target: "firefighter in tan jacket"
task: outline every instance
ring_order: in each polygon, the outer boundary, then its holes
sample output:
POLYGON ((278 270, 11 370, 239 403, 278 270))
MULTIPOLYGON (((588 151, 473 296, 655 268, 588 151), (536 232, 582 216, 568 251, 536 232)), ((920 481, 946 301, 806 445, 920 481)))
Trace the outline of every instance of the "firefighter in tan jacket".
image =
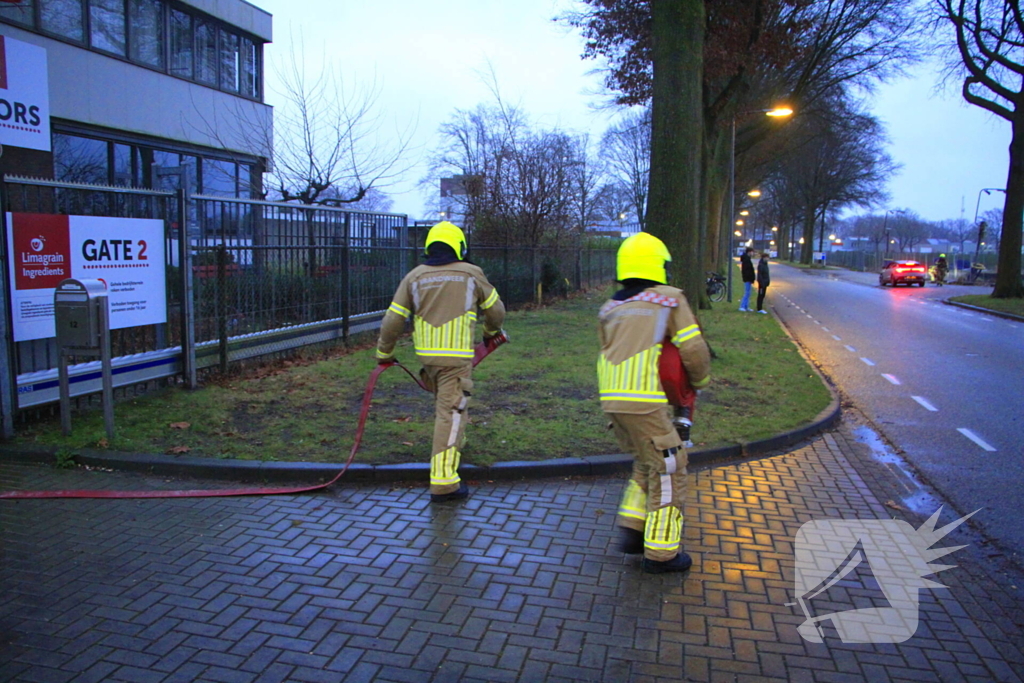
POLYGON ((468 497, 468 487, 459 479, 458 470, 472 384, 473 339, 478 308, 483 314, 484 342, 500 333, 506 310, 497 292, 478 266, 464 262, 467 246, 462 230, 450 222, 441 222, 431 228, 424 245, 428 261, 409 272, 401 282, 383 319, 376 354, 379 363, 393 362, 395 345, 409 318, 413 319, 413 337, 416 353, 423 366, 421 377, 427 387, 435 393, 435 417, 430 476, 430 492, 433 503, 468 497))
POLYGON ((684 446, 670 418, 668 402, 659 375, 659 360, 664 343, 676 346, 692 386, 698 390, 709 382, 710 355, 695 319, 681 290, 667 285, 666 263, 672 259, 662 240, 642 231, 625 240, 617 253, 617 278, 624 286, 602 307, 599 317, 600 354, 598 365, 600 400, 621 445, 635 456, 634 467, 618 512, 617 523, 622 530, 621 550, 633 554, 644 553, 643 570, 654 573, 688 570, 693 561, 681 548, 687 460, 684 446))

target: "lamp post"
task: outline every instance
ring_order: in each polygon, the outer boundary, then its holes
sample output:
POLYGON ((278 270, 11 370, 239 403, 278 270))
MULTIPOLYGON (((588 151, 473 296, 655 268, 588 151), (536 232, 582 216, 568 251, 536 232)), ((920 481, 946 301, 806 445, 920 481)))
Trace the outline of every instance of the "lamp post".
MULTIPOLYGON (((791 116, 794 112, 791 108, 784 106, 777 106, 771 109, 762 109, 739 112, 732 116, 730 130, 729 175, 729 216, 732 221, 735 216, 735 167, 736 145, 736 121, 739 116, 756 113, 761 113, 774 118, 783 118, 791 116)), ((734 254, 732 235, 730 235, 727 274, 727 301, 732 303, 732 274, 734 254)), ((760 191, 754 190, 749 196, 760 197, 760 191)))
POLYGON ((1001 192, 1005 194, 1006 190, 1003 188, 984 188, 979 191, 973 225, 978 226, 978 235, 974 261, 977 262, 980 254, 980 248, 982 245, 982 241, 984 238, 984 227, 978 223, 978 216, 980 208, 980 201, 982 193, 989 195, 993 192, 1001 192))
POLYGON ((888 259, 888 254, 890 242, 889 232, 887 228, 887 220, 890 213, 897 213, 901 214, 905 213, 905 210, 891 209, 886 211, 883 221, 883 231, 885 235, 885 241, 886 245, 884 255, 883 253, 884 258, 888 259))

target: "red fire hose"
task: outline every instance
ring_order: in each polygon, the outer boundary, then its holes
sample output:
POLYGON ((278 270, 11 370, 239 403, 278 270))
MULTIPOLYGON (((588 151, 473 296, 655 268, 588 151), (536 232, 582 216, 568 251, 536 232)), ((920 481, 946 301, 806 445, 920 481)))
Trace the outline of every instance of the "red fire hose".
MULTIPOLYGON (((265 487, 233 489, 214 489, 155 491, 63 490, 0 491, 0 499, 102 498, 107 499, 232 497, 240 496, 298 494, 326 489, 338 481, 347 471, 359 448, 378 378, 388 368, 397 366, 405 372, 423 389, 428 390, 408 368, 396 362, 380 364, 372 371, 364 393, 353 445, 347 460, 341 470, 329 482, 310 486, 270 488, 265 487)), ((476 346, 473 362, 474 367, 496 348, 509 340, 503 332, 476 346)))

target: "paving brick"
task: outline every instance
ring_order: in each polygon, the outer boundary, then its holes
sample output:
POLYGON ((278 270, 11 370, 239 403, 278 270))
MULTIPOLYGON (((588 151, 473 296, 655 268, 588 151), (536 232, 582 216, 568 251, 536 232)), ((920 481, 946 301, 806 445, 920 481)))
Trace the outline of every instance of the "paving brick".
MULTIPOLYGON (((347 486, 314 496, 160 501, 27 501, 0 504, 0 543, 12 561, 0 566, 0 630, 10 642, 0 642, 0 680, 259 680, 500 681, 527 680, 688 681, 1015 680, 1024 663, 1019 618, 1023 606, 981 556, 943 574, 951 589, 922 592, 921 627, 913 639, 901 645, 843 645, 829 625, 825 644, 805 643, 795 629, 805 617, 793 606, 794 535, 802 522, 824 516, 886 518, 883 473, 867 464, 843 428, 782 456, 704 471, 692 478, 684 534, 696 567, 686 576, 650 577, 640 572, 638 560, 615 554, 612 522, 622 486, 619 478, 481 484, 467 503, 432 508, 420 488, 347 486)), ((176 482, 112 473, 65 472, 0 462, 0 482, 12 487, 174 487, 176 482)), ((827 611, 851 609, 873 599, 873 589, 845 581, 830 590, 827 611)))

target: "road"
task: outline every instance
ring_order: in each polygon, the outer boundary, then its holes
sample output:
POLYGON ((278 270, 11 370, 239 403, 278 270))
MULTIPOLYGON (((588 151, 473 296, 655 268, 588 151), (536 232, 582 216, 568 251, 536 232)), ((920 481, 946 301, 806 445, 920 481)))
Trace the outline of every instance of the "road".
POLYGON ((840 271, 809 272, 774 264, 768 301, 812 357, 833 380, 846 399, 852 402, 937 492, 964 513, 982 508, 973 521, 1018 563, 1024 562, 1024 513, 1020 502, 1024 487, 1024 370, 1024 324, 951 306, 942 300, 963 293, 984 293, 991 290, 958 286, 880 288, 875 274, 840 271))

